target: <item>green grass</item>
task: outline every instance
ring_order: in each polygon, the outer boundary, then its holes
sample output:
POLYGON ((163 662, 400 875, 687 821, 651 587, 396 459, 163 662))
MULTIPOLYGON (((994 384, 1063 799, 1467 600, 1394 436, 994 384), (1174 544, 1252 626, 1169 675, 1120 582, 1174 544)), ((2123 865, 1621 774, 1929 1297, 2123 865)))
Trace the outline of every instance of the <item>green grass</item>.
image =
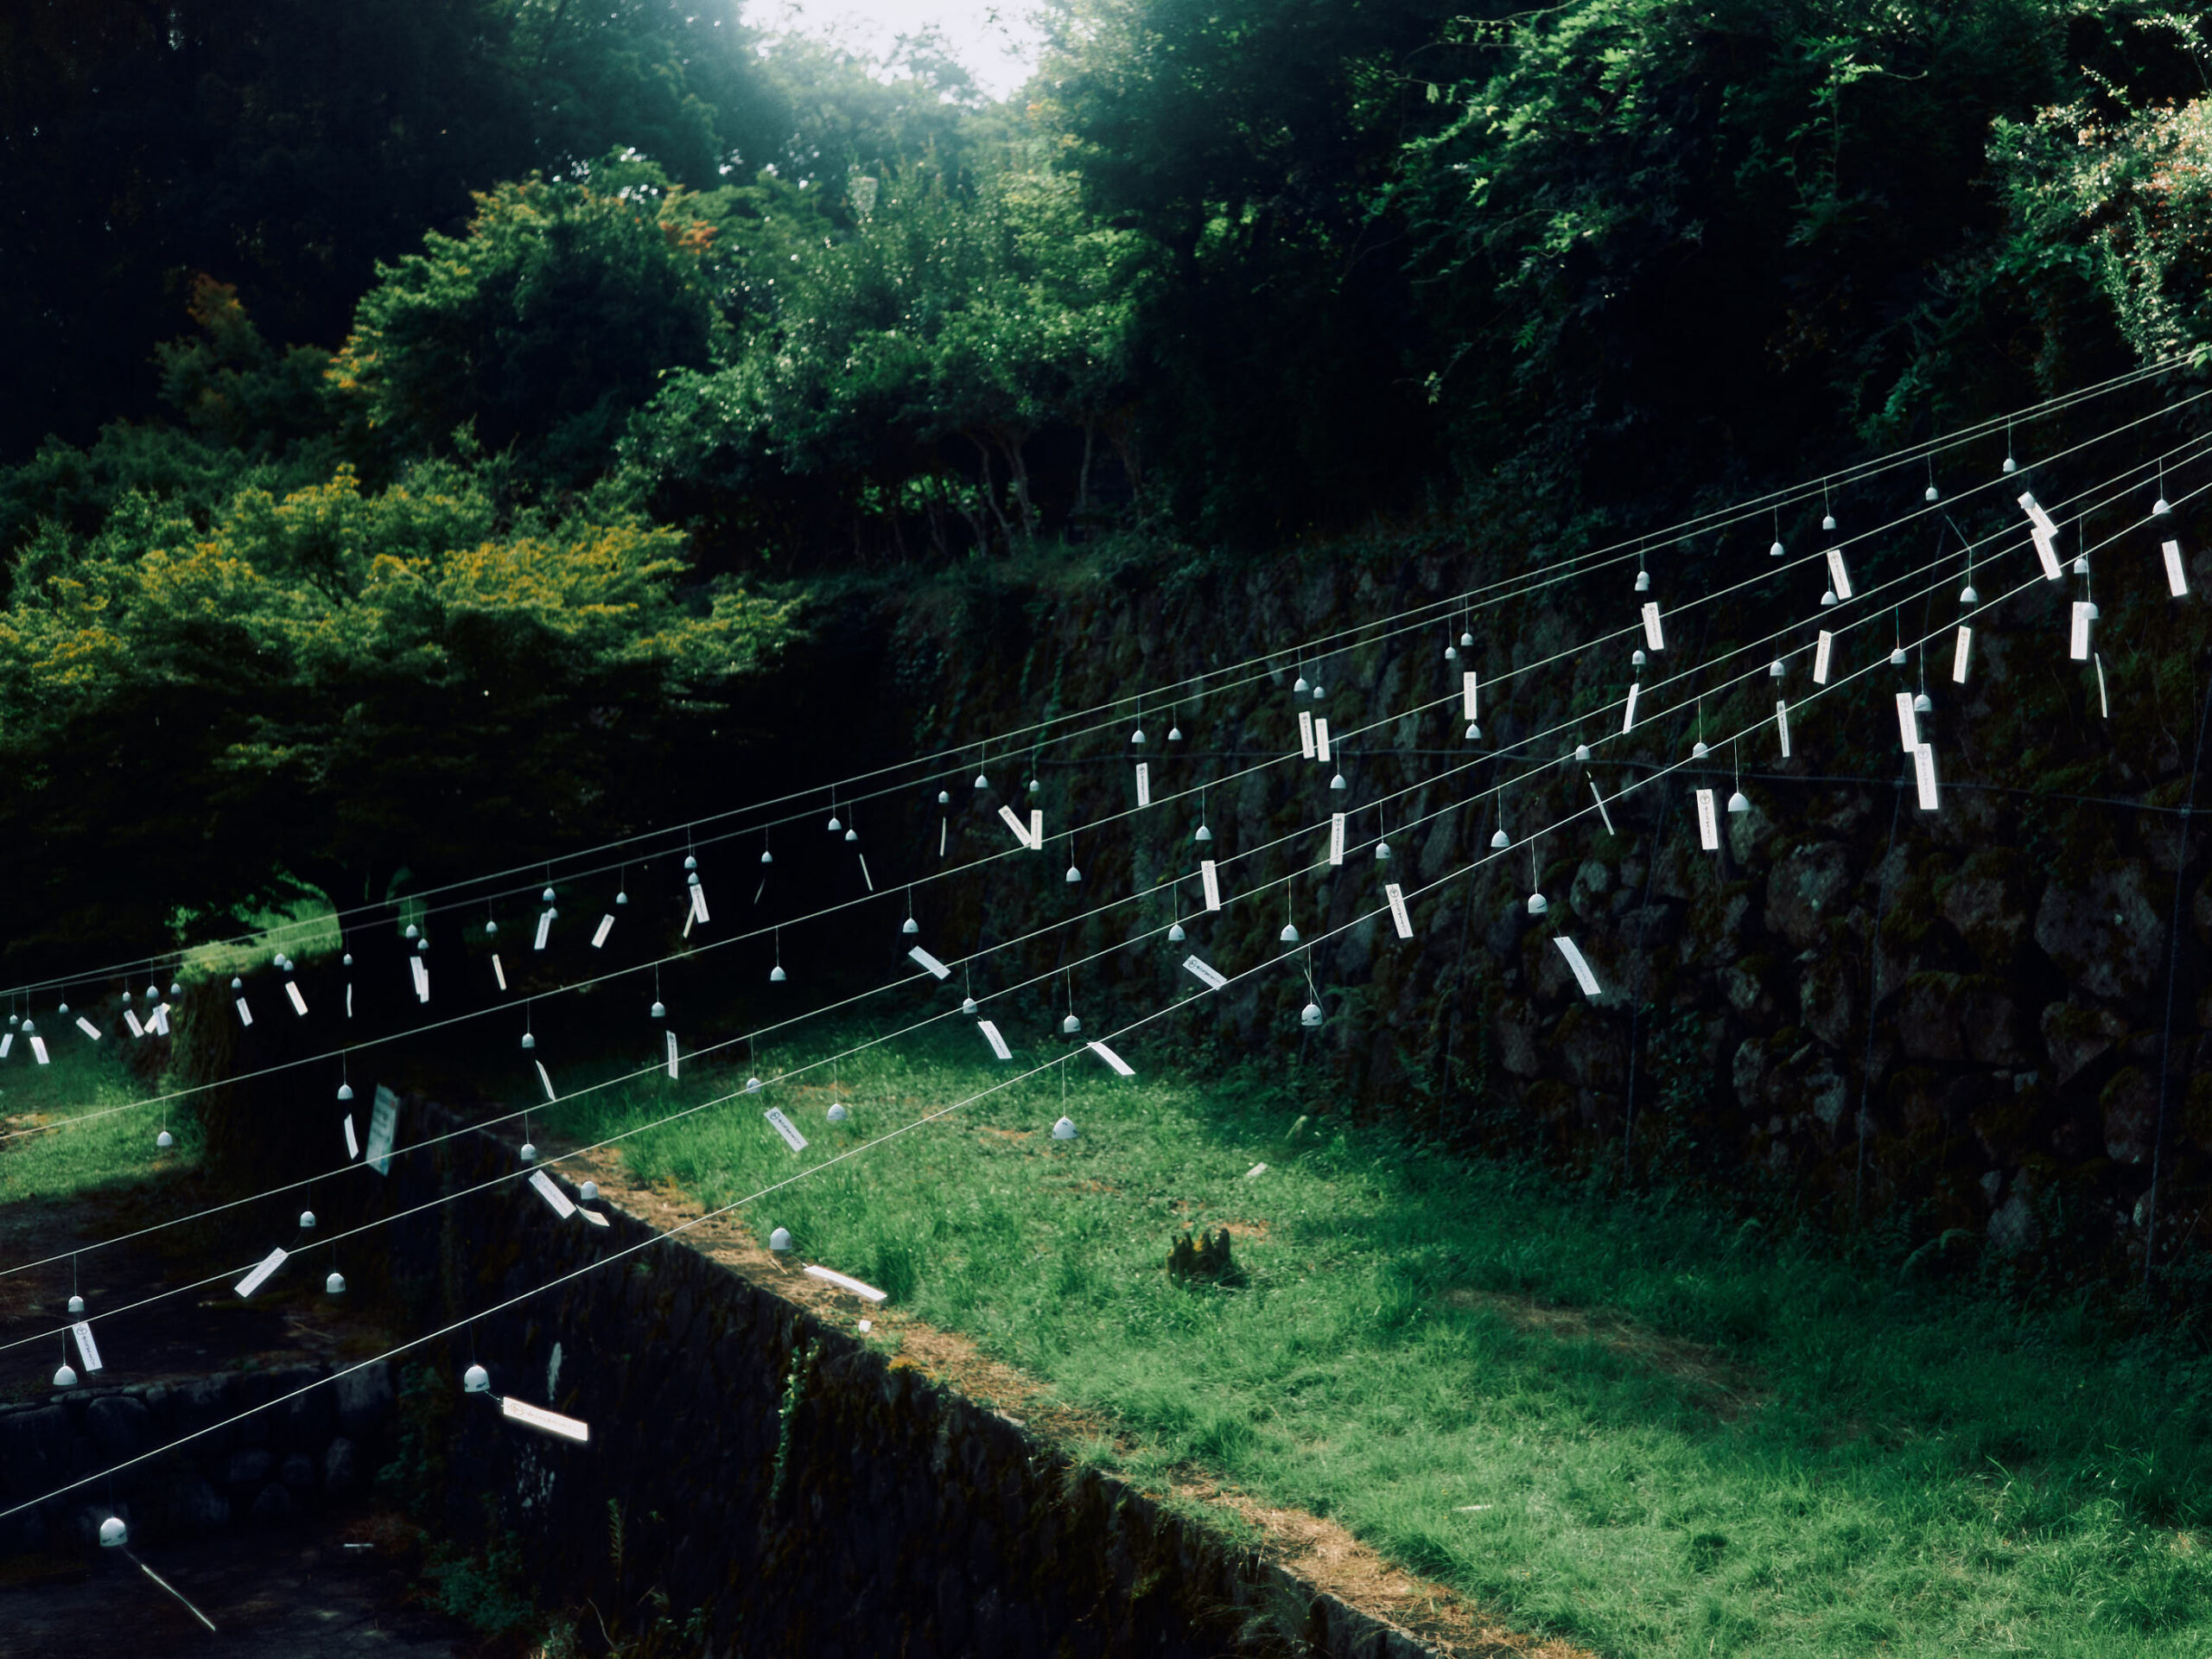
MULTIPOLYGON (((1334 1517, 1395 1560, 1478 1598, 1522 1628, 1557 1633, 1609 1656, 2202 1656, 2212 1642, 2212 1553, 2200 1532, 2212 1491, 2204 1362, 2174 1343, 2110 1338, 2084 1318, 2023 1311, 1952 1289, 1911 1287, 1701 1215, 1568 1190, 1529 1171, 1464 1165, 1377 1131, 1286 1134, 1294 1109, 1264 1091, 1112 1079, 1085 1056, 1066 1097, 1081 1138, 1055 1145, 1059 1085, 1027 1084, 778 1193, 749 1213, 755 1232, 789 1226, 803 1255, 875 1281, 921 1318, 969 1335, 1078 1404, 1112 1412, 1139 1441, 1135 1474, 1197 1465, 1264 1498, 1334 1517), (1249 1287, 1230 1291, 1173 1287, 1161 1268, 1175 1229, 1233 1222, 1249 1287)), ((632 1169, 721 1204, 969 1092, 987 1078, 962 1044, 847 1070, 852 1125, 826 1123, 827 1089, 771 1093, 815 1142, 795 1159, 742 1099, 630 1142, 632 1169)), ((709 1073, 659 1090, 571 1102, 559 1127, 589 1138, 730 1084, 709 1073)))
POLYGON ((125 1072, 118 1044, 132 1040, 118 1028, 95 1045, 65 1018, 40 1020, 53 1063, 38 1066, 20 1034, 0 1068, 0 1205, 31 1198, 48 1198, 194 1166, 200 1160, 201 1141, 198 1122, 185 1103, 118 1111, 111 1109, 146 1097, 149 1089, 125 1072), (171 1149, 157 1150, 155 1137, 166 1127, 176 1142, 171 1149), (81 1116, 88 1121, 73 1125, 64 1121, 81 1116))
MULTIPOLYGON (((344 941, 337 912, 327 898, 310 892, 285 906, 258 911, 251 918, 251 931, 237 941, 197 946, 185 952, 179 977, 194 982, 208 978, 241 976, 264 969, 280 950, 296 962, 339 953, 344 941)), ((419 919, 419 903, 410 918, 419 919)))

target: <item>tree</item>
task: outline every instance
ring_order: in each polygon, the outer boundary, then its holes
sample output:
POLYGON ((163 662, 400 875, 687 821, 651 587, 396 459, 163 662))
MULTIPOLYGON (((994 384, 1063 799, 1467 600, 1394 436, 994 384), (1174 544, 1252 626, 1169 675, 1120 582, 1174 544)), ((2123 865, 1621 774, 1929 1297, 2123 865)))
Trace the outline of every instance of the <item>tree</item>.
POLYGON ((492 845, 523 857, 640 826, 687 791, 672 757, 708 741, 728 749, 728 690, 773 660, 791 630, 791 611, 724 582, 686 594, 679 535, 648 525, 616 495, 601 490, 557 512, 514 509, 499 466, 418 463, 384 492, 365 492, 349 467, 283 497, 245 488, 207 530, 174 506, 131 494, 88 541, 49 526, 19 562, 8 611, 0 613, 0 760, 15 783, 0 803, 0 876, 10 894, 10 949, 26 954, 89 938, 158 953, 179 911, 231 913, 303 880, 342 902, 383 896, 403 866, 423 881, 477 868, 492 845))
MULTIPOLYGON (((2201 365, 2212 356, 2212 96, 2152 105, 2085 99, 2039 111, 2031 120, 1999 122, 1993 149, 2002 165, 2017 231, 2010 251, 2018 276, 2049 290, 2052 280, 2084 279, 2101 295, 2130 346, 2145 360, 2189 354, 2201 365)), ((2212 67, 2212 49, 2197 29, 2171 21, 2200 63, 2212 67)))
POLYGON ((445 452, 463 429, 492 450, 516 448, 524 474, 563 482, 585 481, 604 467, 620 426, 671 369, 704 367, 712 356, 719 320, 700 260, 713 241, 714 227, 688 213, 689 196, 643 158, 620 155, 578 181, 532 179, 486 192, 464 237, 428 234, 423 252, 378 269, 379 280, 358 307, 353 330, 332 367, 336 385, 359 407, 372 435, 398 457, 445 452))
POLYGON ((1692 9, 1654 0, 1591 0, 1462 29, 1428 84, 1441 124, 1411 140, 1382 211, 1405 226, 1435 344, 1426 374, 1471 488, 1535 503, 1554 524, 1582 506, 1629 505, 1647 521, 1676 512, 1696 487, 1738 487, 1853 454, 1865 441, 1955 424, 1963 415, 2030 399, 2034 318, 1993 283, 2008 226, 1986 158, 1995 121, 2022 118, 2096 75, 2146 88, 2171 79, 2168 57, 2142 52, 2124 7, 2086 11, 2028 0, 1959 0, 1903 9, 1860 0, 1736 0, 1692 9))
POLYGON ((845 522, 857 540, 864 517, 878 516, 902 539, 904 518, 922 516, 942 547, 947 510, 964 516, 976 545, 1012 546, 1034 537, 1049 512, 1087 505, 1092 448, 1102 435, 1134 464, 1125 413, 1132 391, 1130 323, 1149 264, 1145 238, 1103 226, 1083 212, 1071 181, 1033 165, 982 175, 965 186, 926 171, 885 180, 855 232, 792 250, 775 290, 774 306, 722 371, 676 376, 632 429, 626 453, 681 498, 752 497, 754 530, 845 522), (1030 462, 1039 433, 1055 427, 1081 435, 1084 463, 1064 499, 1040 500, 1030 462))
POLYGON ((1421 395, 1418 367, 1429 346, 1405 275, 1401 228, 1370 210, 1390 181, 1402 143, 1426 125, 1417 77, 1459 5, 1414 0, 1059 0, 1036 85, 1035 117, 1106 224, 1143 231, 1162 251, 1162 279, 1147 289, 1132 330, 1142 400, 1134 423, 1150 459, 1154 495, 1178 523, 1212 537, 1256 543, 1414 504, 1439 461, 1437 423, 1421 395))
POLYGON ((247 485, 288 491, 327 475, 339 457, 339 433, 325 378, 330 353, 308 346, 278 352, 265 342, 232 286, 202 276, 194 283, 189 310, 199 333, 156 346, 164 403, 175 418, 169 422, 110 421, 86 449, 50 436, 30 461, 0 472, 0 556, 16 553, 44 522, 83 537, 96 533, 125 496, 134 493, 162 500, 204 528, 236 491, 247 485))
POLYGON ((355 0, 339 7, 315 0, 20 0, 0 10, 0 349, 14 394, 0 410, 0 463, 20 459, 49 430, 80 444, 106 419, 149 414, 157 391, 149 356, 198 273, 233 284, 273 340, 336 346, 380 261, 416 248, 425 228, 456 234, 471 214, 471 193, 537 169, 552 178, 622 147, 652 155, 685 187, 709 188, 779 159, 791 128, 763 79, 754 34, 741 25, 736 0, 355 0))

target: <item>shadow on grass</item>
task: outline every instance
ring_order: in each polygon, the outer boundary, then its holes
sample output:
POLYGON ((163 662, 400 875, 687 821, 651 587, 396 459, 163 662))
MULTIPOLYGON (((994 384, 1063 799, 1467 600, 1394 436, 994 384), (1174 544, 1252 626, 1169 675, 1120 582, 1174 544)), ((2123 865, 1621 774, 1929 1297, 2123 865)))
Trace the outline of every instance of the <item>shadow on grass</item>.
MULTIPOLYGON (((976 1340, 1136 1436, 1135 1471, 1200 1467, 1263 1500, 1334 1517, 1397 1561, 1478 1598, 1523 1628, 1562 1634, 1603 1652, 1644 1655, 2037 1652, 2199 1655, 2212 1628, 2212 1564, 2196 1535, 2212 1493, 2203 1361, 2170 1340, 2101 1336, 2090 1321, 1894 1281, 1710 1215, 1576 1191, 1524 1168, 1464 1163, 1376 1131, 1306 1124, 1262 1089, 1160 1081, 1166 1046, 1127 1082, 1077 1063, 917 1128, 923 1114, 976 1095, 1002 1075, 977 1064, 957 1033, 846 1061, 836 1081, 760 1071, 769 1087, 624 1142, 633 1172, 720 1205, 768 1191, 747 1213, 756 1233, 786 1225, 804 1255, 874 1280, 915 1314, 976 1340), (1241 1289, 1176 1285, 1164 1270, 1171 1243, 1184 1230, 1229 1228, 1249 1282, 1241 1289), (760 1121, 767 1103, 790 1113, 812 1143, 795 1156, 760 1121), (863 1155, 778 1186, 833 1154, 904 1129, 863 1155), (1046 1131, 1065 1111, 1080 1133, 1060 1143, 1046 1131)), ((682 1084, 614 1090, 561 1108, 561 1131, 580 1140, 632 1128, 742 1081, 705 1066, 682 1084)))

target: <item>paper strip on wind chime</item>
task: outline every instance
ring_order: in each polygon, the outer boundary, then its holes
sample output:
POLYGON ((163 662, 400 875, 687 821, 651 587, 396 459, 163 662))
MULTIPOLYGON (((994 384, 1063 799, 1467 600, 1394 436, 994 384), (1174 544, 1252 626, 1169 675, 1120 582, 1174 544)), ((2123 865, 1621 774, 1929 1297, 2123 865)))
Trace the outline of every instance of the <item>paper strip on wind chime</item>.
POLYGON ((532 1429, 578 1443, 589 1443, 589 1427, 585 1422, 524 1402, 507 1395, 500 1401, 502 1416, 532 1429))
POLYGON ((2063 573, 2056 556, 2057 525, 2035 500, 2031 493, 2023 493, 2018 502, 2032 520, 2031 538, 2048 581, 2062 580, 2063 573))
POLYGON ((561 1219, 567 1219, 575 1214, 576 1207, 544 1170, 533 1171, 527 1182, 561 1219))
POLYGON ((1397 938, 1402 940, 1412 938, 1413 933, 1402 889, 1398 883, 1389 883, 1385 885, 1384 893, 1397 938))
POLYGON ((1093 1039, 1087 1044, 1118 1075, 1126 1077, 1134 1075, 1134 1070, 1121 1056, 1102 1041, 1093 1039))
POLYGON ((1564 934, 1554 935, 1554 942, 1567 962, 1580 988, 1587 999, 1596 1001, 1600 995, 1600 988, 1592 970, 1574 941, 1564 934))
POLYGON ((1829 570, 1831 583, 1839 601, 1850 600, 1853 595, 1842 551, 1840 548, 1832 548, 1826 550, 1825 556, 1829 570))
POLYGON ((289 1252, 281 1247, 274 1249, 249 1272, 234 1287, 237 1294, 242 1299, 249 1298, 273 1275, 288 1258, 289 1252))
POLYGON ((1913 751, 1918 804, 1922 810, 1933 811, 1939 810, 1935 753, 1932 745, 1922 744, 1913 751))
POLYGON ((1183 965, 1186 970, 1211 989, 1217 990, 1225 988, 1229 982, 1227 978, 1197 956, 1193 955, 1186 958, 1183 965))
POLYGON ((810 1264, 802 1268, 804 1274, 823 1282, 849 1293, 873 1305, 878 1305, 887 1300, 887 1293, 838 1272, 817 1264, 810 1264))
POLYGON ((365 1151, 365 1161, 380 1174, 388 1174, 396 1135, 397 1098, 388 1086, 378 1084, 372 1113, 365 1151))

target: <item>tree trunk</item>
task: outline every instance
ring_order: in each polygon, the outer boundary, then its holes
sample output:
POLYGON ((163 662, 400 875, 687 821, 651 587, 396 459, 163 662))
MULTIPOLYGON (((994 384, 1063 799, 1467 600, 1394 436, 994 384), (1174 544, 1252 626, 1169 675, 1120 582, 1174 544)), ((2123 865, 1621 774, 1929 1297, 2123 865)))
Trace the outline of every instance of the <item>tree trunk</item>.
POLYGON ((1008 462, 1010 486, 1020 516, 1022 534, 1025 543, 1033 541, 1038 528, 1036 510, 1030 495, 1025 452, 1027 433, 1000 427, 994 429, 992 435, 1008 462))
POLYGON ((1078 491, 1074 512, 1079 516, 1088 511, 1090 480, 1096 430, 1096 420, 1087 416, 1084 422, 1084 447, 1078 477, 1078 491))
POLYGON ((1122 465, 1133 495, 1141 495, 1142 480, 1131 430, 1132 423, 1128 410, 1123 410, 1104 418, 1102 423, 1109 444, 1122 465))
POLYGON ((940 558, 949 560, 950 551, 944 531, 944 517, 942 505, 933 492, 925 499, 931 542, 940 558))
POLYGON ((993 516, 999 524, 1009 555, 1014 551, 1014 536, 1012 524, 998 502, 991 464, 989 448, 981 435, 970 432, 969 435, 980 454, 982 474, 982 493, 993 516))

